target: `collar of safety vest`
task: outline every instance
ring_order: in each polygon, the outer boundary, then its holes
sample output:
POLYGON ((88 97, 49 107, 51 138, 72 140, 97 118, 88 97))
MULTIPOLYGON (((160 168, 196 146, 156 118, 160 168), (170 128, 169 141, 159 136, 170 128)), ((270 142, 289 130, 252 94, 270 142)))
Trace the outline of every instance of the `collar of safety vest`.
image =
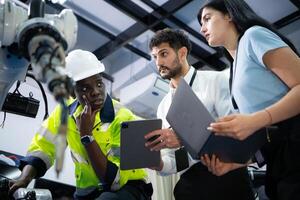
MULTIPOLYGON (((115 116, 114 108, 113 103, 111 98, 107 93, 107 96, 105 100, 103 108, 100 111, 100 119, 102 123, 110 123, 114 120, 115 116)), ((69 114, 72 115, 82 112, 83 108, 77 99, 75 101, 68 106, 69 110, 69 114)))

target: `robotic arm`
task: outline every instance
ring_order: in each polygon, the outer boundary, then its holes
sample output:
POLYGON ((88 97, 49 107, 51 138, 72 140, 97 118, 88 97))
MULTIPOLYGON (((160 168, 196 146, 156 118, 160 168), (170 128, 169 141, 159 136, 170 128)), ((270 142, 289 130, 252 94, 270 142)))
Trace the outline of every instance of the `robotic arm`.
POLYGON ((40 0, 31 0, 29 16, 27 16, 27 10, 17 5, 13 1, 7 0, 0 4, 0 45, 2 48, 0 52, 1 59, 0 64, 0 107, 2 107, 5 97, 9 89, 16 80, 24 80, 25 74, 28 68, 28 62, 31 63, 36 78, 42 82, 47 84, 49 89, 58 101, 63 98, 67 98, 71 91, 71 81, 64 70, 65 51, 70 50, 76 44, 77 28, 77 21, 72 11, 65 9, 58 15, 44 15, 43 10, 43 2, 40 0))
POLYGON ((61 104, 63 109, 61 117, 61 126, 57 137, 56 154, 57 154, 56 167, 57 175, 62 167, 63 157, 66 144, 65 137, 67 122, 67 108, 65 101, 72 92, 72 81, 68 76, 64 68, 65 64, 65 52, 74 47, 77 37, 77 21, 75 16, 71 10, 66 9, 57 15, 44 15, 44 4, 43 0, 31 0, 29 15, 27 13, 27 9, 17 4, 17 0, 0 0, 0 92, 0 110, 2 108, 6 95, 13 84, 18 80, 23 81, 30 63, 31 64, 35 78, 42 82, 47 84, 49 89, 52 93, 57 101, 61 104))

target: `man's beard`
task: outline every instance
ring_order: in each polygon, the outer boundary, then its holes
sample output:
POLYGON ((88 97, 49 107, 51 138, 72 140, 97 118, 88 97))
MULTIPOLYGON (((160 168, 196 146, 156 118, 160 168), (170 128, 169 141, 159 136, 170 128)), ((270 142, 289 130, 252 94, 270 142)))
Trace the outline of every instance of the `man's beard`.
POLYGON ((182 66, 179 61, 178 57, 176 57, 172 63, 171 66, 175 66, 174 68, 170 69, 167 67, 162 66, 168 70, 167 73, 161 74, 160 72, 160 74, 163 79, 167 79, 170 80, 170 79, 175 77, 179 75, 180 75, 182 68, 182 66))

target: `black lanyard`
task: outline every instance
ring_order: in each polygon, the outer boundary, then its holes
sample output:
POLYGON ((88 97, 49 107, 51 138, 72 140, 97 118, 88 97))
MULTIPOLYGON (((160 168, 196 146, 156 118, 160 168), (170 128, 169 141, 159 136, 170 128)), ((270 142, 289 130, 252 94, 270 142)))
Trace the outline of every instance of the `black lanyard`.
POLYGON ((195 68, 193 74, 189 83, 189 85, 191 88, 193 84, 197 73, 197 71, 195 68))
MULTIPOLYGON (((183 170, 188 168, 189 166, 188 156, 185 147, 182 146, 182 147, 176 150, 175 153, 176 166, 177 172, 179 172, 183 170)), ((189 85, 191 88, 193 84, 197 73, 197 71, 195 68, 193 74, 189 83, 189 85)), ((169 128, 171 128, 170 126, 169 128)))
MULTIPOLYGON (((233 77, 233 67, 232 65, 230 68, 230 74, 229 83, 231 98, 232 104, 234 108, 234 109, 238 109, 238 107, 234 98, 232 94, 232 85, 233 79, 232 81, 233 77)), ((236 61, 238 60, 235 60, 235 68, 234 66, 235 70, 234 71, 236 71, 236 61)))

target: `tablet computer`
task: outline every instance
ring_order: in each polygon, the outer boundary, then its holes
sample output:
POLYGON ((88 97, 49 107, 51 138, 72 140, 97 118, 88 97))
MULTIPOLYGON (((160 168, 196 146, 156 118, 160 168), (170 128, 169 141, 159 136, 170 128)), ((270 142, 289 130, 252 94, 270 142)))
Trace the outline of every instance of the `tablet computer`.
POLYGON ((221 136, 216 136, 207 130, 211 122, 215 121, 209 112, 184 79, 181 79, 175 93, 169 110, 166 117, 167 120, 180 139, 187 150, 193 158, 198 159, 204 154, 215 154, 224 162, 246 163, 267 140, 266 133, 263 131, 253 134, 245 140, 241 141, 232 138, 221 136))
POLYGON ((121 124, 121 134, 120 157, 120 169, 125 170, 143 168, 155 167, 159 166, 160 162, 160 151, 150 151, 150 149, 144 146, 147 141, 144 137, 149 132, 162 128, 162 119, 148 119, 146 120, 126 121, 121 124))

